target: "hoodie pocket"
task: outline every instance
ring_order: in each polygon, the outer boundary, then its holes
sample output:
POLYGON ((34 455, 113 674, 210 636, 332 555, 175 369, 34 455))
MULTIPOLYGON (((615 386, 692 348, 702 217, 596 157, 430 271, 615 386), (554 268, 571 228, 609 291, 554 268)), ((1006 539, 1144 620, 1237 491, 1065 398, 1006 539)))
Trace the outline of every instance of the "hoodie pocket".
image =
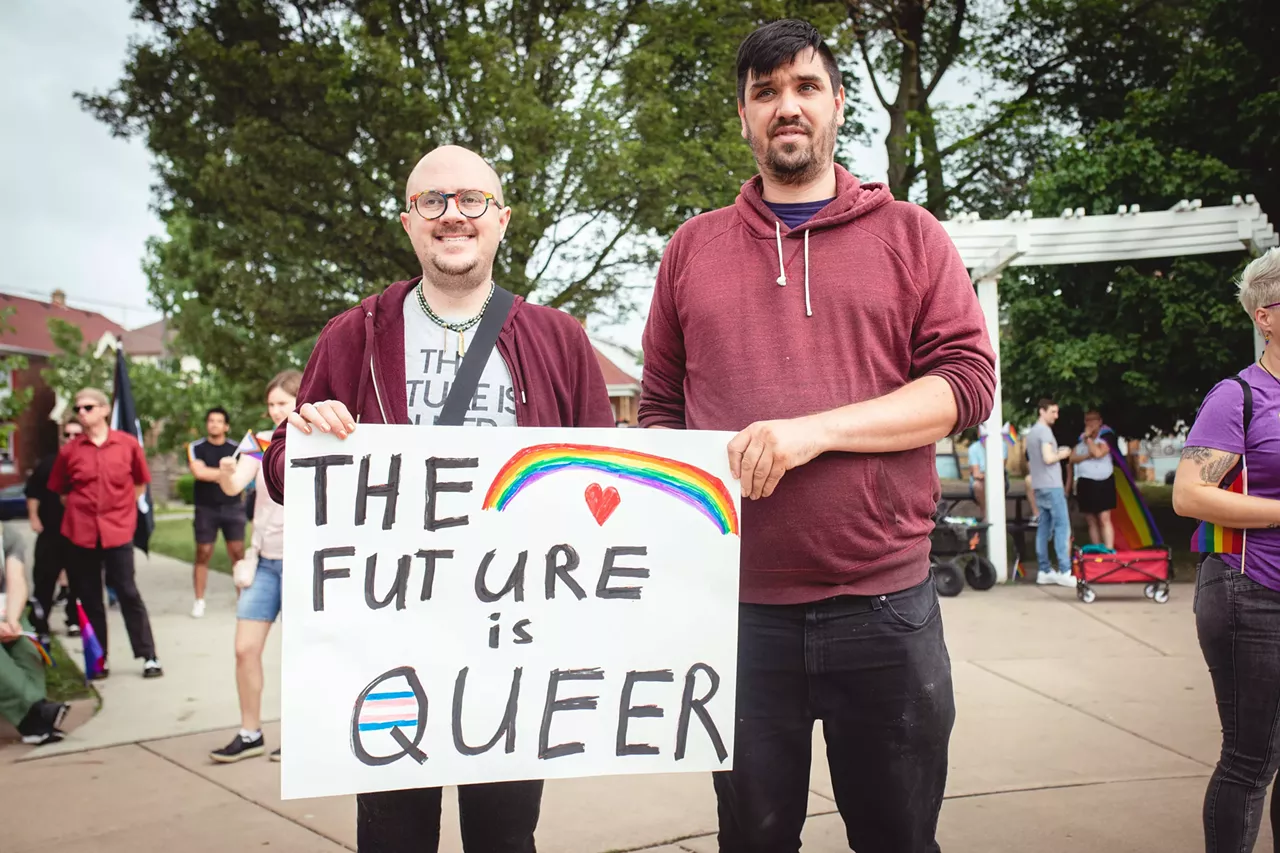
POLYGON ((905 496, 899 482, 900 477, 891 476, 883 458, 876 458, 874 461, 878 495, 885 524, 890 529, 898 527, 903 523, 901 513, 904 506, 905 496))

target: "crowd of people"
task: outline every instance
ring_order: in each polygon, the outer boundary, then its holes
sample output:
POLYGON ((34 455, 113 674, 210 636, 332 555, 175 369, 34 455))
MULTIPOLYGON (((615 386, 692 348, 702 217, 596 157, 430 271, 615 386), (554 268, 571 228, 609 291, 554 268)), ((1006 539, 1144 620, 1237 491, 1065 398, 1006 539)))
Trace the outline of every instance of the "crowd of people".
MULTIPOLYGON (((1060 445, 1053 428, 1061 415, 1058 404, 1050 398, 1043 398, 1037 404, 1038 420, 1024 436, 1025 460, 1028 471, 1025 477, 1025 496, 1031 508, 1029 526, 1036 528, 1037 583, 1077 587, 1071 570, 1072 538, 1068 486, 1072 486, 1077 508, 1086 521, 1090 543, 1098 551, 1115 552, 1115 534, 1112 517, 1117 505, 1115 454, 1119 452, 1116 433, 1104 425, 1102 414, 1093 408, 1084 413, 1084 428, 1073 446, 1060 445), (1057 566, 1050 559, 1050 543, 1057 566)), ((970 488, 980 513, 985 513, 987 454, 985 431, 980 431, 980 437, 967 448, 970 488)), ((1001 440, 1004 462, 1008 461, 1009 443, 1001 440)), ((1006 487, 1009 481, 1007 467, 1005 471, 1006 487)))
MULTIPOLYGON (((730 206, 696 216, 676 230, 663 255, 644 335, 645 364, 639 419, 641 428, 731 431, 727 455, 743 499, 737 717, 733 770, 714 774, 721 852, 797 850, 805 821, 815 720, 822 720, 834 796, 851 848, 865 853, 934 852, 955 711, 950 662, 928 556, 935 508, 934 443, 982 422, 994 404, 995 361, 970 276, 947 233, 925 209, 895 199, 884 185, 862 183, 834 161, 836 131, 846 118, 841 72, 818 30, 788 19, 762 26, 740 44, 736 71, 740 126, 759 169, 730 206)), ((286 426, 345 438, 365 424, 437 424, 479 427, 613 427, 616 421, 600 369, 582 326, 567 313, 526 302, 493 281, 494 260, 513 214, 494 169, 477 152, 446 145, 423 156, 407 178, 401 223, 422 270, 335 316, 321 333, 304 373, 282 373, 266 385, 267 410, 275 426, 260 461, 229 441, 227 412, 212 409, 187 461, 197 481, 192 617, 204 616, 208 563, 221 531, 239 590, 234 645, 242 727, 210 760, 227 764, 267 752, 261 726, 264 643, 281 610, 286 426), (259 482, 247 551, 242 491, 259 482)), ((1225 748, 1204 806, 1208 850, 1249 850, 1280 754, 1280 444, 1280 360, 1269 348, 1261 363, 1211 393, 1192 433, 1174 492, 1178 511, 1250 531, 1248 555, 1209 557, 1197 590, 1197 621, 1223 717, 1225 748), (1255 473, 1246 494, 1218 487, 1245 457, 1255 473)), ((59 570, 105 645, 103 577, 119 598, 133 652, 149 678, 162 674, 132 563, 134 500, 150 476, 136 440, 106 427, 106 396, 86 388, 74 398, 75 423, 36 494, 32 525, 66 540, 37 542, 51 562, 38 567, 37 600, 47 616, 59 570)), ((1062 463, 1075 464, 1077 500, 1100 547, 1111 547, 1115 490, 1107 432, 1098 413, 1089 412, 1079 442, 1063 447, 1053 436, 1059 407, 1046 398, 1026 441, 1042 583, 1070 575, 1069 521, 1062 463), (1059 570, 1049 567, 1051 538, 1059 570)), ((533 852, 544 783, 531 780, 458 787, 465 850, 533 852)), ((441 789, 365 793, 357 796, 357 846, 366 853, 435 850, 440 836, 441 789)), ((54 735, 64 711, 31 682, 18 696, 0 695, 0 711, 37 737, 54 735)), ((1246 272, 1241 300, 1267 335, 1280 295, 1280 252, 1246 272)), ((0 686, 7 669, 33 670, 10 606, 1 625, 0 686)))

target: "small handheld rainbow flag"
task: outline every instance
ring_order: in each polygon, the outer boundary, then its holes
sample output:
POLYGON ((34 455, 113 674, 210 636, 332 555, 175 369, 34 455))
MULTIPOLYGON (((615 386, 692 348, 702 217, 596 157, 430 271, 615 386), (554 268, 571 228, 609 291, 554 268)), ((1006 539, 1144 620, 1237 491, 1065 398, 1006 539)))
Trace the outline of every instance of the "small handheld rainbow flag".
POLYGON ((236 454, 243 454, 255 459, 261 461, 265 451, 271 443, 269 438, 265 439, 261 438, 251 431, 248 431, 236 449, 236 454))
POLYGON ((1015 426, 1010 423, 1005 423, 1002 433, 1005 443, 1010 447, 1014 447, 1019 439, 1019 435, 1015 426))
MULTIPOLYGON (((1191 542, 1191 551, 1206 554, 1243 554, 1247 535, 1244 530, 1221 526, 1202 521, 1197 528, 1191 542)), ((1241 467, 1238 473, 1225 490, 1237 494, 1247 494, 1247 469, 1241 467)))

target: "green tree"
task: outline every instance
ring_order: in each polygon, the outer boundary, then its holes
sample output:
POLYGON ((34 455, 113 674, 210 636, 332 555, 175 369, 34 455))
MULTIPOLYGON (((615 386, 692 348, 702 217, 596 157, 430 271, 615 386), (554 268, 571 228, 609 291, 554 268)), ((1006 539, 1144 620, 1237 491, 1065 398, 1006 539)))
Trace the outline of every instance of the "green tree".
MULTIPOLYGON (((109 93, 81 96, 84 106, 119 135, 143 138, 155 156, 159 175, 157 203, 167 223, 168 239, 153 244, 149 266, 153 293, 202 360, 237 378, 263 378, 284 348, 317 332, 326 320, 367 294, 413 274, 418 264, 396 218, 404 207, 403 183, 417 158, 440 143, 462 143, 492 159, 514 212, 494 275, 505 287, 580 314, 615 299, 626 274, 652 265, 663 238, 691 212, 730 201, 750 162, 733 114, 732 63, 707 70, 691 52, 674 59, 699 79, 715 79, 716 92, 673 95, 657 70, 667 59, 661 40, 645 37, 670 12, 689 20, 693 4, 608 0, 549 0, 485 3, 474 0, 314 0, 306 3, 175 0, 137 0, 134 14, 148 29, 133 45, 120 84, 109 93), (665 121, 656 110, 676 97, 682 118, 697 117, 698 138, 689 136, 691 124, 665 121)), ((683 49, 709 41, 719 22, 704 14, 692 32, 679 34, 683 49)), ((766 18, 764 12, 724 2, 738 32, 766 18)), ((762 3, 770 11, 787 11, 802 4, 762 3)))
MULTIPOLYGON (((1112 213, 1119 204, 1141 204, 1144 209, 1165 209, 1183 198, 1201 198, 1205 204, 1228 204, 1233 194, 1255 192, 1265 209, 1280 206, 1280 177, 1270 165, 1280 154, 1280 59, 1271 48, 1280 34, 1280 20, 1265 0, 1192 0, 1144 5, 1161 13, 1159 32, 1094 27, 1091 38, 1079 42, 1083 79, 1049 90, 1045 110, 1066 118, 1075 109, 1081 133, 1066 139, 1052 167, 1036 176, 1029 187, 1033 210, 1043 216, 1081 205, 1092 213, 1112 213), (1135 64, 1131 36, 1159 49, 1135 64)), ((1036 397, 1054 393, 1070 410, 1101 405, 1109 421, 1126 434, 1140 436, 1190 420, 1209 386, 1248 363, 1253 352, 1249 320, 1236 302, 1233 281, 1248 258, 1242 254, 1024 270, 1007 274, 1001 288, 1009 321, 1003 375, 1012 410, 1029 419, 1036 397)), ((1038 5, 1076 14, 1091 3, 1042 0, 1038 5)))

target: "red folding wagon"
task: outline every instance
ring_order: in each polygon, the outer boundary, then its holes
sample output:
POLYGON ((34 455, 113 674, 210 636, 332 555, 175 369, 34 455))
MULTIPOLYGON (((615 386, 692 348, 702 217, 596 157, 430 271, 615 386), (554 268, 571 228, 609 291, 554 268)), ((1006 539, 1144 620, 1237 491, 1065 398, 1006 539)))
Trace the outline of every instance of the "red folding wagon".
POLYGON ((1112 553, 1085 553, 1078 549, 1073 552, 1073 573, 1077 581, 1077 596, 1084 604, 1092 603, 1096 598, 1095 585, 1112 584, 1143 583, 1145 597, 1163 605, 1169 601, 1169 583, 1172 579, 1173 573, 1170 549, 1164 546, 1149 548, 1119 551, 1112 553))

